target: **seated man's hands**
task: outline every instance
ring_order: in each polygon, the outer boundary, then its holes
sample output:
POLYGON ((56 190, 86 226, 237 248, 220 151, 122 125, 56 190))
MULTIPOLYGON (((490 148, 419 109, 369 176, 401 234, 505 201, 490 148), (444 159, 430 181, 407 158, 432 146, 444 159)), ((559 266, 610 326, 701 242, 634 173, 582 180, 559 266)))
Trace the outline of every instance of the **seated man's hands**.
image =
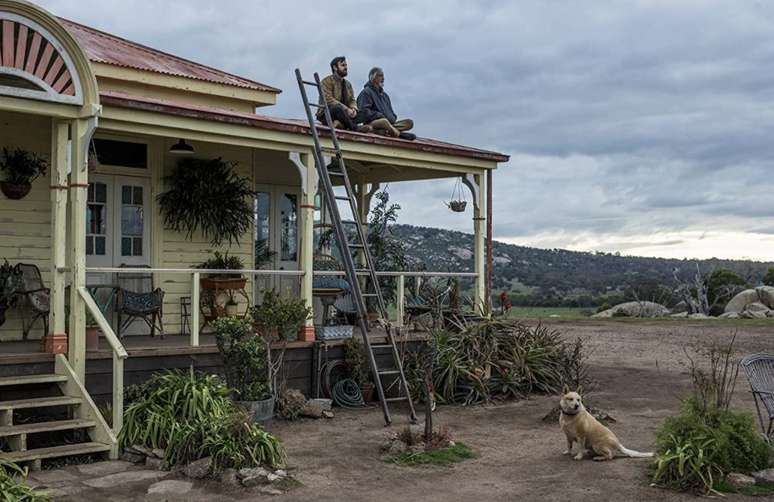
POLYGON ((350 118, 354 118, 357 114, 357 112, 355 109, 351 108, 347 108, 347 114, 350 118))

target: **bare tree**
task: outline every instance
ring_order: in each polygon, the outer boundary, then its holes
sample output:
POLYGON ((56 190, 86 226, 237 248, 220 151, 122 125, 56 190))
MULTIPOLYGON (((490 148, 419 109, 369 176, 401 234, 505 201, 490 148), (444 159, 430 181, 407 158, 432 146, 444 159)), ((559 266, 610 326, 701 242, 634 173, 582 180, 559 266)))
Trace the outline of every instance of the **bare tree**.
POLYGON ((688 314, 700 314, 709 315, 710 309, 708 298, 708 289, 705 281, 701 274, 698 263, 696 266, 696 272, 692 280, 688 282, 683 281, 679 276, 679 268, 673 268, 673 276, 676 284, 675 291, 675 295, 685 303, 688 309, 688 314))

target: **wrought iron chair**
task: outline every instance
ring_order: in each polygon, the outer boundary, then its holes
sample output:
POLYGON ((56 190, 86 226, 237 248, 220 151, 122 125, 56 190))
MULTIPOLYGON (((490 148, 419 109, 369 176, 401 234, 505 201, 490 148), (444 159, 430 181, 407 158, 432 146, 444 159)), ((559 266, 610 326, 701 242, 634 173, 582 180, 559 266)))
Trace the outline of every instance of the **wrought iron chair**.
POLYGON ((48 323, 50 308, 50 289, 44 286, 40 271, 37 265, 25 263, 20 263, 15 266, 21 273, 22 289, 16 291, 16 293, 23 303, 22 308, 22 325, 23 339, 26 340, 33 326, 38 319, 42 319, 43 324, 44 334, 48 334, 48 323))
POLYGON ((742 359, 740 363, 745 372, 751 387, 751 391, 753 395, 762 431, 766 435, 767 439, 771 439, 774 426, 774 355, 766 354, 753 354, 742 359), (768 426, 765 425, 764 411, 768 419, 768 426))
MULTIPOLYGON (((153 273, 144 274, 134 273, 117 273, 117 280, 119 288, 116 300, 117 324, 117 336, 123 337, 122 333, 137 319, 143 320, 151 330, 151 336, 155 336, 157 328, 164 339, 164 330, 162 318, 163 314, 163 307, 164 291, 159 288, 154 288, 153 281, 153 273)), ((121 268, 150 268, 146 266, 135 266, 121 265, 121 268)))

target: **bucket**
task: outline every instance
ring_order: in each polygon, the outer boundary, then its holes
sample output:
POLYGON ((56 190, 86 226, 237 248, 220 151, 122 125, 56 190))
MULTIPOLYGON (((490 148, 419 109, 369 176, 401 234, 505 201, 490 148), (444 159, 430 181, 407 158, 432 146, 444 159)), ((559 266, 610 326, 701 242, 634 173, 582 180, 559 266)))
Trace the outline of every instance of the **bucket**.
POLYGON ((274 405, 275 399, 272 397, 268 399, 257 401, 237 401, 237 404, 247 411, 251 416, 252 422, 265 425, 271 422, 273 415, 274 405))

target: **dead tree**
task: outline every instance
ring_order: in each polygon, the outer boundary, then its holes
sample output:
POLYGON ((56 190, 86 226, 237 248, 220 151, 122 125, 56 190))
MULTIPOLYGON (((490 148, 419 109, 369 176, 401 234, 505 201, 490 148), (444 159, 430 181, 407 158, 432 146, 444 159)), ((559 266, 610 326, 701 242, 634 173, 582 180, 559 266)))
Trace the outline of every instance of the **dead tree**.
POLYGON ((699 265, 696 263, 696 273, 691 282, 684 282, 679 276, 679 268, 673 268, 673 276, 676 282, 675 295, 679 298, 686 304, 689 314, 700 314, 709 315, 710 310, 708 298, 708 290, 707 285, 700 272, 699 265))

